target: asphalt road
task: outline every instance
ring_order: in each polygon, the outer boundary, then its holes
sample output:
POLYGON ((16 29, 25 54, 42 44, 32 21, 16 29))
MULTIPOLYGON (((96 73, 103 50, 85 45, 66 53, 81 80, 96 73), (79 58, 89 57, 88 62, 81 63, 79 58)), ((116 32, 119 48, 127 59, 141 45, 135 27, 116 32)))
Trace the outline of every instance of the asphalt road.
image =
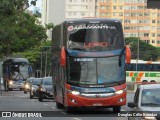
MULTIPOLYGON (((0 110, 2 115, 2 112, 6 112, 11 111, 12 117, 13 118, 5 117, 0 117, 0 120, 16 120, 20 119, 27 120, 127 120, 127 117, 118 117, 118 115, 113 113, 112 110, 113 109, 84 109, 79 111, 81 112, 76 112, 68 114, 66 113, 64 109, 57 109, 54 100, 47 100, 47 99, 42 102, 39 102, 36 98, 32 99, 29 98, 29 92, 28 94, 24 94, 23 91, 15 90, 14 91, 4 92, 5 91, 0 91, 0 110), (38 118, 32 118, 32 113, 33 113, 37 114, 38 118), (18 113, 19 115, 24 117, 17 117, 18 113), (30 115, 30 118, 28 118, 28 115, 30 115), (26 115, 27 117, 24 116, 26 115), (27 114, 26 112, 27 110, 27 114), (41 117, 42 115, 42 119, 41 117)), ((133 100, 133 94, 131 93, 129 93, 127 97, 128 102, 133 100)), ((128 111, 129 109, 127 106, 123 106, 122 111, 128 111)))

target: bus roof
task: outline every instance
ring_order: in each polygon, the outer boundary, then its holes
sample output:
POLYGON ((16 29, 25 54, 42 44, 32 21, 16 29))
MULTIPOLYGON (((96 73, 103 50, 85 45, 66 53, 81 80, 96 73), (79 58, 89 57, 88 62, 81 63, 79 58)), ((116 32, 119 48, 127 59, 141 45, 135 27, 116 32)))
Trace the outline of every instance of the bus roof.
POLYGON ((106 22, 110 23, 117 22, 121 22, 120 19, 106 18, 82 18, 80 19, 68 19, 63 22, 64 23, 79 23, 83 22, 84 23, 89 23, 87 22, 92 23, 106 22))
POLYGON ((131 63, 138 63, 151 64, 160 64, 160 61, 150 61, 138 60, 134 59, 134 61, 132 58, 131 63))
POLYGON ((13 63, 16 62, 14 63, 19 62, 29 62, 28 59, 24 58, 9 58, 5 60, 4 59, 4 64, 5 62, 8 63, 13 63))

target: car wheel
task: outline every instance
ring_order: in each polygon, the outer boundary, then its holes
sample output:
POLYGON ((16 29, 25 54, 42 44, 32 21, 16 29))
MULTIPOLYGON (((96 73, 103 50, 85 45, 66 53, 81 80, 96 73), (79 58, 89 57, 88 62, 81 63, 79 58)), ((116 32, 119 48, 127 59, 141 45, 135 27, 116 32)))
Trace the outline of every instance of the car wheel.
POLYGON ((121 110, 121 106, 116 106, 114 107, 113 108, 113 112, 115 113, 119 113, 121 110))
POLYGON ((63 104, 60 103, 56 101, 56 107, 59 108, 63 108, 64 107, 63 104))
POLYGON ((42 102, 43 100, 43 98, 41 94, 39 94, 38 98, 39 102, 42 102))
POLYGON ((27 94, 26 90, 25 92, 24 90, 24 94, 27 94))

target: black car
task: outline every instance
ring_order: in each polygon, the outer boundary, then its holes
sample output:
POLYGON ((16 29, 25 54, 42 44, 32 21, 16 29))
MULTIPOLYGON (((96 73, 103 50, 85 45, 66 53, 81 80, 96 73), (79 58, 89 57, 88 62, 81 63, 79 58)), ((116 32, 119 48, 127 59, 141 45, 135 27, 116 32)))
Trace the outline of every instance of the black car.
POLYGON ((40 85, 39 86, 39 90, 38 88, 39 92, 38 100, 41 102, 44 100, 42 99, 53 99, 52 83, 52 77, 44 77, 40 85))
POLYGON ((39 87, 36 85, 38 85, 42 82, 43 78, 34 78, 32 81, 30 88, 31 88, 30 91, 30 99, 32 99, 34 97, 38 97, 38 91, 39 87))

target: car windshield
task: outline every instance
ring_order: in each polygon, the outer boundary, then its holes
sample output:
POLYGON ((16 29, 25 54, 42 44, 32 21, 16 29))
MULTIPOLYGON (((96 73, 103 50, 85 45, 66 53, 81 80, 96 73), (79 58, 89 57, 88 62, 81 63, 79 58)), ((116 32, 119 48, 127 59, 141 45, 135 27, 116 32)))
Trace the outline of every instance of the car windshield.
POLYGON ((155 89, 157 88, 153 89, 146 89, 142 91, 142 96, 141 105, 144 106, 160 106, 160 95, 159 97, 160 88, 155 89))
POLYGON ((45 85, 52 85, 52 78, 44 78, 42 84, 45 85))
POLYGON ((78 84, 104 84, 113 83, 117 83, 121 81, 125 80, 124 68, 124 64, 120 66, 119 63, 119 56, 113 56, 115 57, 101 58, 78 58, 70 57, 70 67, 69 69, 70 73, 69 78, 69 82, 75 83, 78 84))
POLYGON ((35 85, 40 84, 42 80, 43 79, 38 78, 37 79, 33 79, 32 84, 35 85))

